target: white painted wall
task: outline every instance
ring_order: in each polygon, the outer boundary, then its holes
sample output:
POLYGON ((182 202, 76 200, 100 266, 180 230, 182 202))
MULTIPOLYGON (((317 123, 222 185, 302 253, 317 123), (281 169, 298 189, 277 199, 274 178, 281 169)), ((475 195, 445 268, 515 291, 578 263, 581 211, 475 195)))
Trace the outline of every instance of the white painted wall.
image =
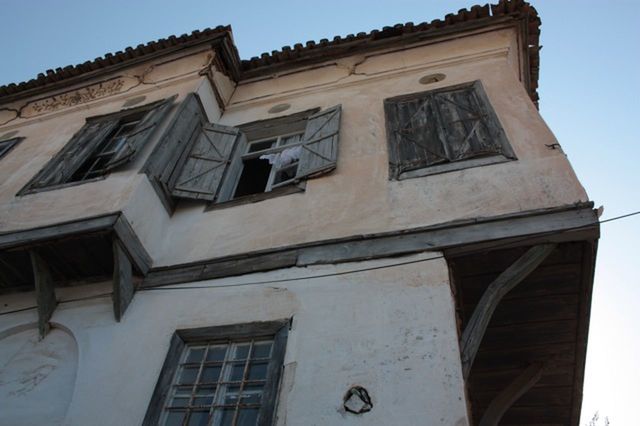
MULTIPOLYGON (((73 395, 63 425, 137 425, 142 421, 174 331, 178 329, 294 318, 286 349, 285 370, 279 398, 278 425, 409 425, 424 424, 467 425, 466 410, 452 297, 450 292, 447 264, 440 258, 418 263, 332 277, 269 284, 237 285, 258 281, 310 276, 438 257, 432 254, 330 266, 289 269, 190 284, 216 287, 197 290, 151 291, 137 292, 121 323, 114 322, 110 297, 58 305, 51 322, 72 332, 73 339, 68 339, 69 352, 77 341, 78 364, 73 395), (341 411, 343 394, 355 384, 366 387, 373 399, 374 409, 361 417, 341 411)), ((0 332, 35 321, 33 310, 0 317, 0 332)), ((20 351, 21 341, 7 337, 0 341, 0 362, 5 363, 5 355, 20 351)), ((41 402, 56 404, 58 396, 38 392, 49 384, 46 379, 37 385, 31 395, 38 395, 41 402)), ((41 366, 41 360, 32 357, 13 374, 25 375, 41 366)), ((42 343, 31 342, 30 353, 50 345, 56 335, 51 333, 42 343)), ((0 424, 7 424, 1 420, 15 414, 11 405, 0 412, 0 424)), ((36 403, 28 393, 22 400, 23 404, 36 403)))

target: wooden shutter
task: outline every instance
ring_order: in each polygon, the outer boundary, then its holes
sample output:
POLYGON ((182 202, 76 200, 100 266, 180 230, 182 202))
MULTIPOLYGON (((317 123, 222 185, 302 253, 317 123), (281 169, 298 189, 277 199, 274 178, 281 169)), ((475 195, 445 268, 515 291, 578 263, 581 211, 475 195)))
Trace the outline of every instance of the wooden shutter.
POLYGON ((206 124, 200 127, 194 143, 177 174, 171 183, 172 195, 178 197, 197 199, 205 199, 211 201, 215 198, 223 178, 225 170, 230 162, 230 157, 239 135, 239 129, 232 127, 215 124, 206 124))
POLYGON ((297 180, 329 172, 335 168, 337 161, 341 111, 341 105, 337 105, 312 115, 308 118, 303 140, 302 150, 296 177, 297 180))
POLYGON ((475 84, 453 90, 434 93, 433 97, 437 107, 438 119, 441 125, 437 127, 440 131, 441 139, 445 141, 444 146, 448 160, 452 162, 477 157, 504 154, 503 148, 504 144, 500 133, 501 129, 494 115, 489 113, 489 104, 479 97, 479 92, 483 89, 477 81, 475 84))
POLYGON ((31 188, 37 188, 50 186, 64 183, 68 181, 76 170, 92 153, 101 141, 105 139, 114 130, 118 123, 118 119, 109 120, 89 121, 79 130, 65 146, 47 165, 37 176, 31 188))
POLYGON ((438 132, 438 126, 436 106, 432 95, 428 94, 418 97, 403 98, 384 102, 387 119, 387 129, 389 141, 390 161, 394 175, 396 175, 405 171, 430 166, 448 161, 443 142, 438 132))
POLYGON ((238 182, 243 169, 243 165, 242 154, 246 152, 248 143, 246 135, 238 129, 237 137, 232 151, 230 155, 231 160, 225 173, 218 194, 216 198, 217 202, 227 201, 232 199, 238 182))
POLYGON ((143 169, 151 179, 156 181, 168 188, 170 179, 176 169, 178 163, 187 149, 194 140, 196 134, 205 120, 204 115, 197 96, 191 92, 180 105, 168 128, 165 132, 149 158, 143 169))
POLYGON ((163 101, 146 113, 142 119, 133 130, 132 132, 127 135, 126 140, 122 147, 111 159, 104 168, 106 172, 129 161, 145 146, 156 127, 162 120, 172 105, 175 95, 167 100, 163 101))

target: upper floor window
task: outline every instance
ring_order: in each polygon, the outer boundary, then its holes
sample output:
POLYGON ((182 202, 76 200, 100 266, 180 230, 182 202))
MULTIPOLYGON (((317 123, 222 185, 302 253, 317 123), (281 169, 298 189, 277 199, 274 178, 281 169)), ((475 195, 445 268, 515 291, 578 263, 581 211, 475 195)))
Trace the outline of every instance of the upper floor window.
POLYGON ((173 98, 167 100, 98 117, 89 118, 86 123, 71 139, 22 190, 21 194, 62 186, 66 184, 80 182, 102 177, 123 164, 133 159, 149 139, 156 126, 171 106, 173 98))
POLYGON ((19 137, 3 140, 0 141, 0 159, 4 157, 16 144, 20 142, 23 138, 19 137))
POLYGON ((390 178, 400 179, 428 175, 516 159, 497 117, 491 106, 480 81, 472 83, 449 87, 387 99, 384 104, 385 109, 390 160, 390 178))
POLYGON ((236 426, 267 426, 272 424, 278 387, 284 356, 287 333, 287 322, 283 321, 183 330, 178 330, 174 336, 144 421, 144 425, 182 426, 187 425, 236 426))
POLYGON ((246 196, 269 192, 333 170, 336 166, 341 112, 340 105, 320 111, 316 109, 274 119, 259 121, 235 127, 211 123, 207 121, 197 96, 191 93, 181 105, 169 128, 147 162, 145 169, 154 187, 168 207, 173 207, 173 198, 201 199, 219 203, 246 196))

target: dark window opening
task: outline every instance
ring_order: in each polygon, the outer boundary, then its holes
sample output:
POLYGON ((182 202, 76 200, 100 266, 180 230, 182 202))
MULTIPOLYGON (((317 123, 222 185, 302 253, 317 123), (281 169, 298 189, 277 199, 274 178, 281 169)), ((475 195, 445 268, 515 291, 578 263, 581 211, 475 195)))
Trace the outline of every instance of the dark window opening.
POLYGON ((127 142, 127 136, 131 134, 144 116, 144 112, 125 117, 120 122, 111 133, 104 140, 100 142, 91 156, 84 161, 67 182, 75 182, 89 179, 101 176, 106 173, 105 167, 110 161, 124 146, 127 142))
POLYGON ((270 165, 268 160, 264 160, 257 158, 245 159, 243 162, 243 169, 236 190, 234 194, 234 198, 259 193, 265 192, 271 172, 272 166, 270 165))

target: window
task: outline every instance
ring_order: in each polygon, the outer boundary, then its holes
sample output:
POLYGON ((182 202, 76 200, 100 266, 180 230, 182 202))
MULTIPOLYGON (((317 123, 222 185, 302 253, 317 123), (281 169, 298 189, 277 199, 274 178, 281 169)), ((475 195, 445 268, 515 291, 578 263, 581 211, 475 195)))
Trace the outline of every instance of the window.
POLYGON ((19 137, 14 138, 0 141, 0 159, 4 157, 12 148, 20 142, 23 138, 19 137))
POLYGON ((104 116, 89 118, 86 123, 72 138, 65 146, 27 185, 19 194, 35 192, 42 190, 90 180, 104 176, 121 165, 133 159, 149 139, 153 131, 170 107, 174 98, 140 107, 125 110, 104 116))
POLYGON ((320 111, 316 109, 274 119, 255 122, 235 127, 209 123, 196 94, 190 94, 181 105, 170 127, 145 166, 145 171, 168 210, 172 210, 175 200, 181 198, 206 200, 215 204, 242 197, 273 191, 329 172, 336 167, 341 113, 341 106, 337 106, 320 111))
POLYGON ((393 98, 385 100, 385 109, 390 160, 390 178, 400 179, 428 175, 511 160, 515 157, 496 115, 491 106, 480 82, 476 82, 393 98))
POLYGON ((148 425, 179 426, 195 425, 224 426, 267 426, 273 423, 275 404, 283 361, 289 321, 281 321, 185 330, 180 330, 175 333, 143 424, 148 425))

